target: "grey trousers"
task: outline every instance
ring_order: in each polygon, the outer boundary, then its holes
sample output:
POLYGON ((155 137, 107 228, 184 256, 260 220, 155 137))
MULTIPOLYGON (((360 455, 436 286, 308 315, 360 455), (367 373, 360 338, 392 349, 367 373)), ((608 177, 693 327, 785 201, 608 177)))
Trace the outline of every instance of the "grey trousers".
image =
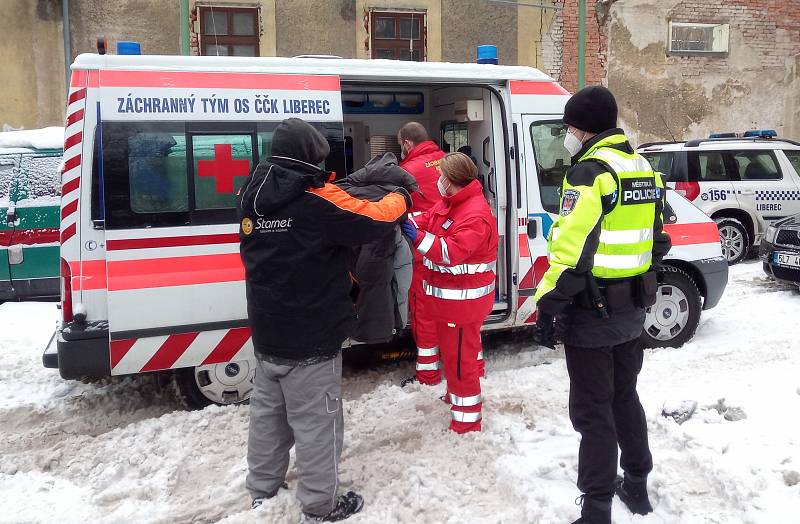
POLYGON ((296 445, 296 465, 298 473, 297 498, 304 512, 313 515, 326 515, 334 508, 338 485, 338 468, 343 442, 343 414, 341 396, 341 353, 334 359, 306 366, 278 365, 258 359, 250 405, 247 488, 253 498, 267 497, 275 494, 285 479, 289 464, 291 446, 296 445))

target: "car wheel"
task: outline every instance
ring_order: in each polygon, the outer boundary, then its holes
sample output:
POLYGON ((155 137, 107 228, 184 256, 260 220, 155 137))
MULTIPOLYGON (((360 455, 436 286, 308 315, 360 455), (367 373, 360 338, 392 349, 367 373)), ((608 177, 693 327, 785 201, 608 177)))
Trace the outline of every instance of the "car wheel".
POLYGON ((249 400, 253 387, 253 380, 255 373, 255 361, 246 360, 234 362, 222 363, 175 370, 175 383, 179 397, 189 409, 201 409, 211 404, 224 405, 231 405, 245 402, 249 400))
POLYGON ((692 338, 698 326, 702 307, 701 296, 696 284, 688 274, 676 268, 669 266, 664 266, 663 279, 659 285, 655 304, 646 310, 644 329, 642 336, 645 347, 680 347, 692 338))
POLYGON ((715 220, 718 227, 723 254, 727 260, 729 265, 734 265, 745 259, 750 251, 752 244, 746 229, 742 223, 738 220, 733 218, 720 218, 715 220))

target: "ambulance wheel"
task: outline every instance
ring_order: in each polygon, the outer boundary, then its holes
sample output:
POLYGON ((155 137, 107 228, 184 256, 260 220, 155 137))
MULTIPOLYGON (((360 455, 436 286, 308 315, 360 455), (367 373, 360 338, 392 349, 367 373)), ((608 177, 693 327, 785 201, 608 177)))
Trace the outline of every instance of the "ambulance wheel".
POLYGON ((642 337, 645 347, 680 347, 692 338, 698 326, 702 307, 701 296, 696 284, 688 274, 676 268, 669 266, 664 266, 663 280, 659 285, 655 304, 647 309, 642 337))
POLYGON ((211 404, 228 405, 243 403, 249 400, 253 387, 253 380, 255 372, 255 361, 242 361, 214 364, 189 368, 183 368, 175 370, 175 382, 178 396, 189 409, 201 409, 211 404))
POLYGON ((723 254, 727 260, 729 265, 737 264, 746 258, 752 246, 747 230, 743 224, 737 219, 725 217, 715 219, 718 228, 723 254))

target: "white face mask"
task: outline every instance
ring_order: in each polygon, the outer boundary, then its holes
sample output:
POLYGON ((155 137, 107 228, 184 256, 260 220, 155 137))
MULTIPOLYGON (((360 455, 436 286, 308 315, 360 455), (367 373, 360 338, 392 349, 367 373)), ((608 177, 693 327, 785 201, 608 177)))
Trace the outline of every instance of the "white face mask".
POLYGON ((442 176, 440 177, 437 182, 437 186, 441 196, 448 196, 447 190, 450 186, 450 185, 449 181, 447 186, 444 185, 442 176))
POLYGON ((568 130, 564 139, 564 145, 565 149, 569 152, 570 156, 575 156, 581 149, 583 145, 582 140, 578 138, 571 132, 568 130))

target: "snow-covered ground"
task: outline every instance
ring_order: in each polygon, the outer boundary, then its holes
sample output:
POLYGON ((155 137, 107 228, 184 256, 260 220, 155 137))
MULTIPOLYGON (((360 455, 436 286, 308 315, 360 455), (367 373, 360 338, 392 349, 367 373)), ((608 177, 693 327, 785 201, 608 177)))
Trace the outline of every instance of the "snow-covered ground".
MULTIPOLYGON (((41 368, 41 352, 51 333, 58 313, 52 304, 3 304, 0 313, 0 522, 116 522, 149 522, 295 523, 299 510, 294 498, 296 471, 289 470, 289 488, 258 511, 251 511, 244 486, 248 406, 208 409, 192 412, 181 409, 168 386, 147 376, 96 385, 62 381, 55 371, 41 368)), ((797 336, 800 317, 800 296, 794 289, 765 280, 758 261, 732 267, 729 287, 719 307, 704 313, 695 340, 681 349, 648 350, 639 389, 647 413, 655 468, 648 482, 655 512, 647 517, 632 517, 617 500, 612 513, 616 523, 800 523, 800 343, 797 336), (660 415, 663 405, 692 399, 699 404, 694 417, 681 425, 660 415), (744 409, 745 420, 727 421, 716 408, 720 403, 744 409)), ((576 460, 578 441, 567 416, 568 381, 562 353, 548 351, 521 351, 519 347, 503 348, 489 356, 483 433, 459 436, 447 432, 447 407, 438 400, 442 388, 398 387, 399 380, 411 372, 410 362, 370 371, 346 370, 346 442, 341 469, 342 487, 362 491, 366 500, 365 510, 348 523, 566 523, 577 517, 576 460)))

